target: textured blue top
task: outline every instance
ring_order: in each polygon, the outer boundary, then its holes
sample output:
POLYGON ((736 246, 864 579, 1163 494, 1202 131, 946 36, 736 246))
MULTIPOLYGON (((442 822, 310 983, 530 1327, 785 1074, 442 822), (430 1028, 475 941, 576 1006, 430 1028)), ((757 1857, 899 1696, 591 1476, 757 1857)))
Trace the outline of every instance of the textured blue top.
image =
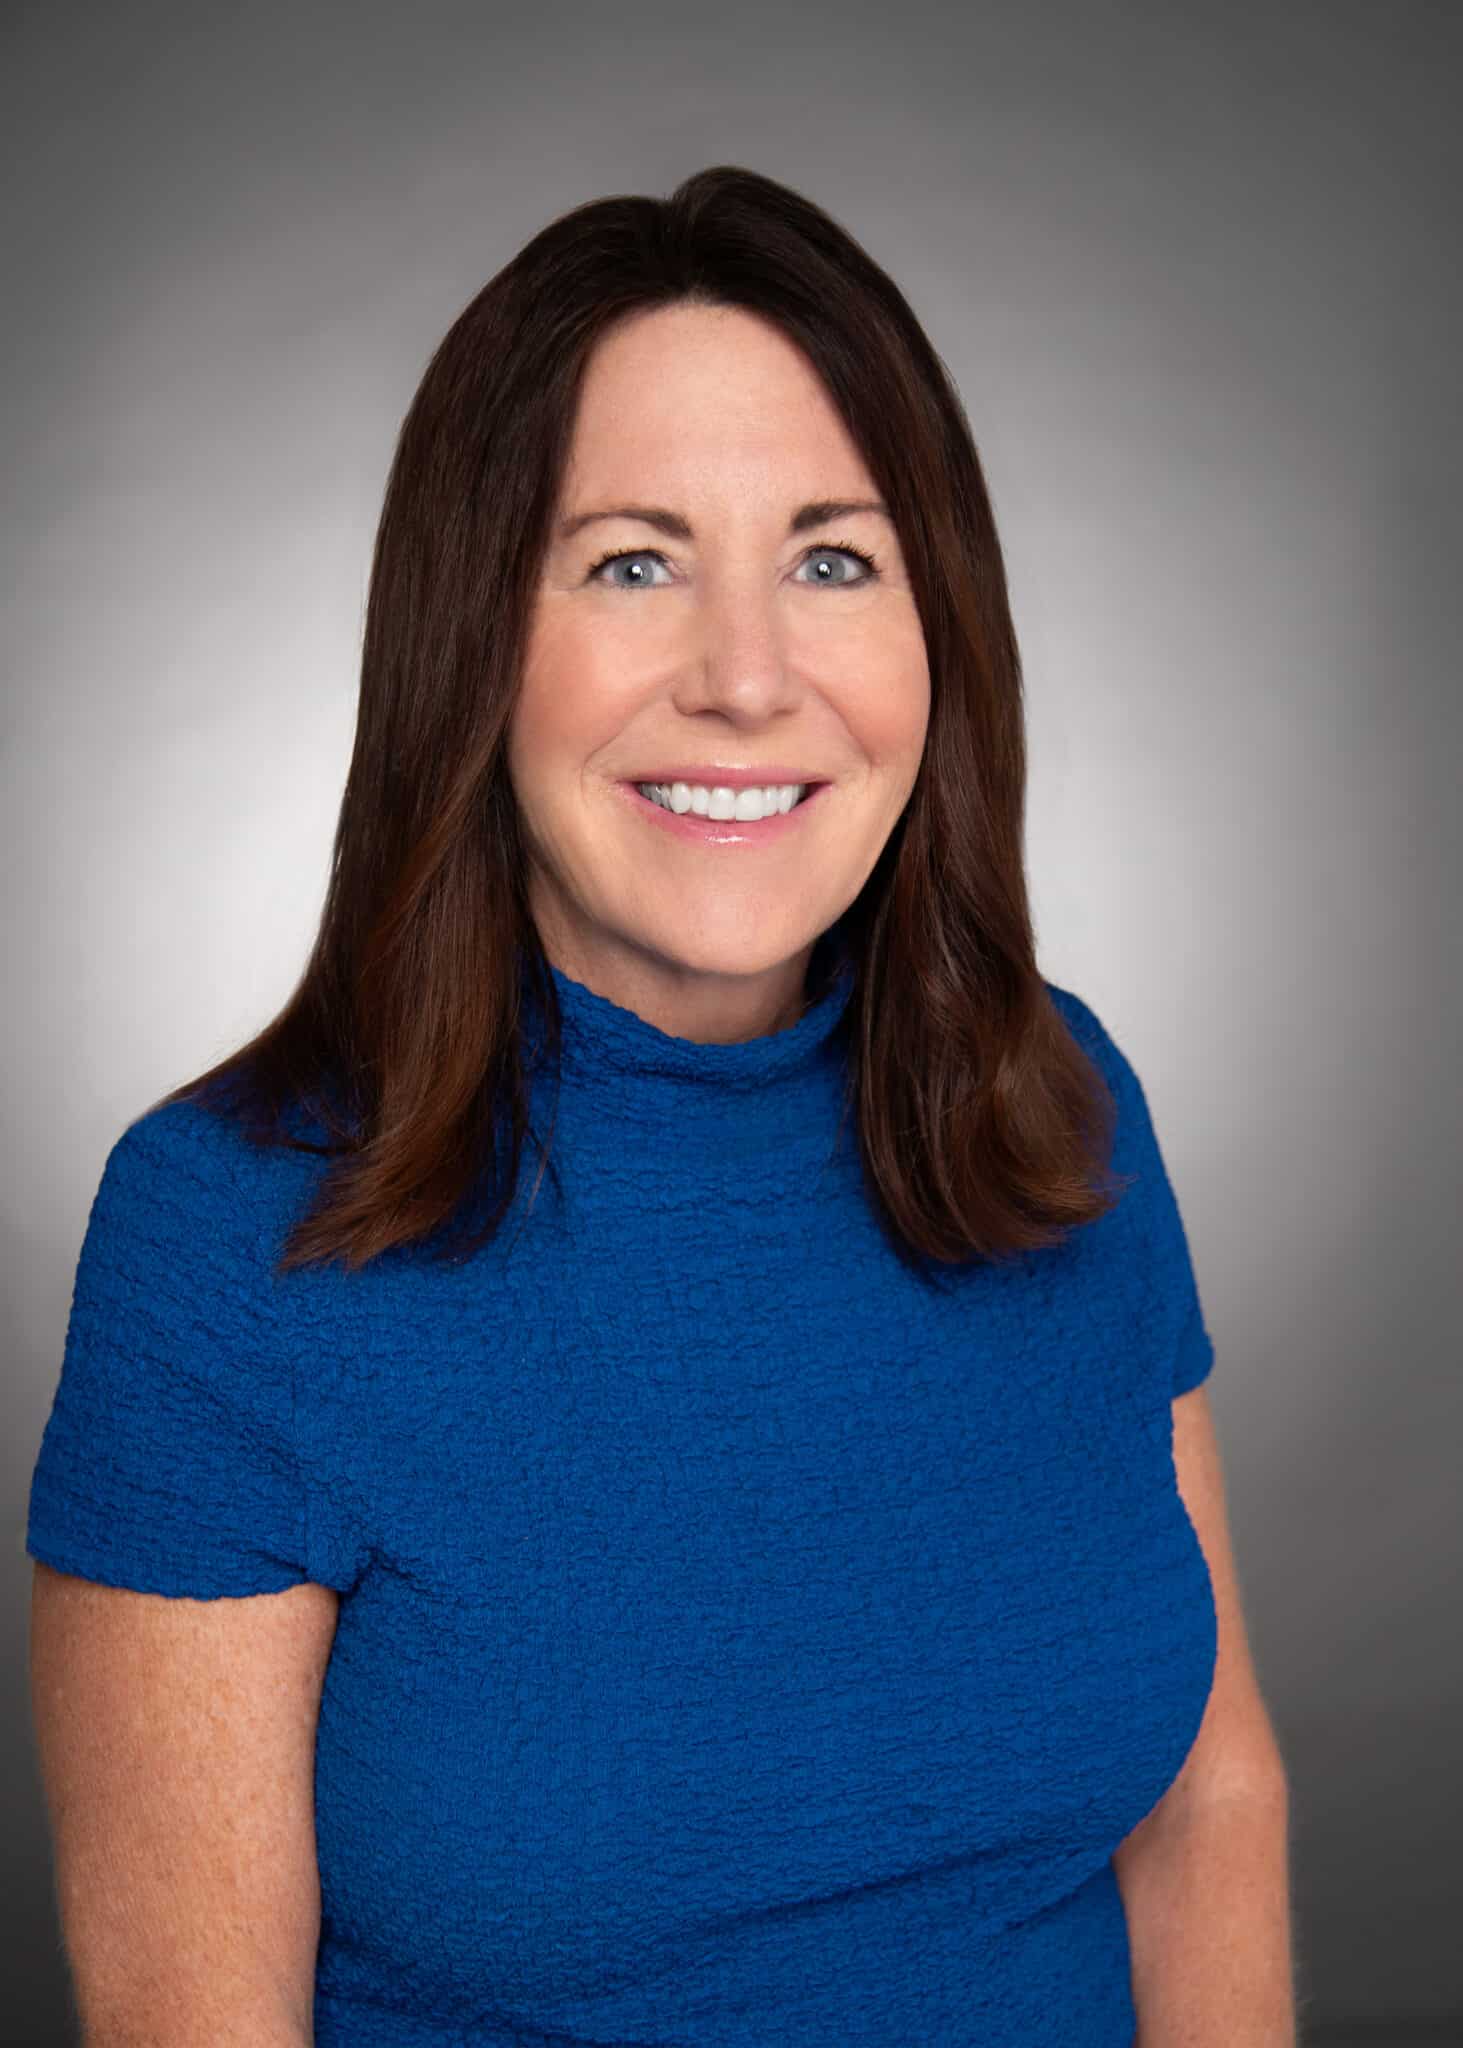
MULTIPOLYGON (((1217 1628, 1206 1564, 1175 1484, 1171 1406, 1213 1363, 1179 1213, 1135 1072, 1091 1010, 1065 989, 1051 994, 1117 1093, 1116 1168, 1139 1177, 1109 1216, 1007 1269, 972 1261, 933 1286, 895 1256, 863 1195, 852 1123, 836 1146, 848 973, 786 1031, 727 1046, 676 1039, 555 970, 566 1036, 552 1158, 532 1209, 533 1150, 499 1238, 455 1267, 400 1249, 353 1276, 338 1265, 275 1277, 271 1265, 322 1161, 261 1153, 194 1106, 150 1109, 115 1141, 88 1219, 57 1390, 31 1483, 27 1551, 66 1572, 171 1596, 250 1596, 315 1579, 342 1596, 318 1723, 315 1792, 323 1912, 314 2015, 318 2048, 651 2048, 1130 2047, 1135 2025, 1126 1924, 1110 1855, 1174 1780, 1197 1734, 1212 1680, 1217 1628)), ((534 1080, 545 1129, 552 1088, 534 1080)))

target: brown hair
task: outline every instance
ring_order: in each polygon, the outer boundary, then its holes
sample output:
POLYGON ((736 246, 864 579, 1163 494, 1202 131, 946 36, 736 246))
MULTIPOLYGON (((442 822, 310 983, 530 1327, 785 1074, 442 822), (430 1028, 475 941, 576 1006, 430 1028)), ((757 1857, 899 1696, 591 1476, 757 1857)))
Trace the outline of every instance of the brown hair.
POLYGON ((365 624, 357 724, 318 935, 294 993, 273 1021, 236 1052, 162 1100, 194 1100, 240 1121, 253 1141, 319 1151, 335 1161, 286 1244, 279 1271, 336 1256, 355 1269, 393 1246, 434 1238, 476 1188, 489 1190, 482 1244, 509 1210, 531 1122, 517 998, 520 953, 547 1020, 547 1052, 558 1052, 556 990, 526 906, 523 847, 504 753, 523 649, 588 355, 614 321, 684 302, 744 308, 777 323, 818 370, 894 519, 922 621, 932 688, 927 742, 911 797, 858 898, 839 921, 855 966, 847 1024, 848 1085, 870 1199, 899 1255, 948 1263, 1045 1247, 1107 1210, 1113 1103, 1101 1072, 1072 1036, 1037 969, 1023 858, 1025 751, 1020 664, 992 509, 967 420, 950 375, 895 284, 826 212, 788 187, 741 167, 716 165, 687 178, 667 199, 616 195, 581 205, 548 224, 466 305, 433 354, 400 428, 376 537, 365 624), (329 1134, 323 1146, 286 1127, 300 1108, 329 1134))

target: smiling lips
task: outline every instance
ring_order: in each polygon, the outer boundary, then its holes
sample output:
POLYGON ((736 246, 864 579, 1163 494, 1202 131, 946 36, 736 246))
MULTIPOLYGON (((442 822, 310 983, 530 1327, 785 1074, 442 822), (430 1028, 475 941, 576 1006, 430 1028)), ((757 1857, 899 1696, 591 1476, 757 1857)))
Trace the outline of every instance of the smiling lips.
POLYGON ((642 795, 679 815, 692 814, 721 821, 733 819, 744 822, 755 822, 793 809, 806 795, 806 786, 793 783, 750 785, 736 790, 727 785, 690 784, 680 780, 672 782, 648 782, 635 785, 642 795))
POLYGON ((646 820, 690 842, 729 847, 763 845, 798 826, 829 785, 825 782, 769 784, 744 781, 739 789, 728 783, 695 784, 679 780, 672 782, 627 783, 622 785, 646 820))
POLYGON ((759 822, 801 806, 809 792, 822 785, 825 779, 785 763, 772 763, 753 768, 733 768, 717 764, 680 764, 630 778, 631 785, 645 798, 676 814, 720 821, 759 822))

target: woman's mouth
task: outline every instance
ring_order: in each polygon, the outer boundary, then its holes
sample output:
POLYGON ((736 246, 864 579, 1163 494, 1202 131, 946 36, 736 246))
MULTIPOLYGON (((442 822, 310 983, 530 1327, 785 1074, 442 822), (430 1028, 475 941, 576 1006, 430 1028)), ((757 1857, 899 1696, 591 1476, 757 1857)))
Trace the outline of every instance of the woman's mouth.
POLYGON ((651 782, 627 782, 620 784, 650 824, 659 824, 687 842, 720 845, 768 844, 799 824, 830 784, 819 782, 755 785, 735 790, 728 785, 651 782))

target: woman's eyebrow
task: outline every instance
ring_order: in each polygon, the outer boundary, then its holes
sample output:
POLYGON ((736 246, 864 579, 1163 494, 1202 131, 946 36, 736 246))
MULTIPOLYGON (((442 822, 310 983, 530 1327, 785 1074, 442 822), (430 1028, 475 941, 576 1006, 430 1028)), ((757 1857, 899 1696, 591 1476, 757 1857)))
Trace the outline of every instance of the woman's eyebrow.
MULTIPOLYGON (((649 525, 668 537, 681 540, 694 540, 693 528, 683 515, 661 507, 634 505, 620 506, 583 512, 566 519, 559 527, 558 538, 566 541, 592 521, 616 518, 636 520, 649 525)), ((887 507, 880 501, 820 500, 807 503, 793 514, 788 531, 792 535, 854 513, 866 512, 889 518, 887 507)))

